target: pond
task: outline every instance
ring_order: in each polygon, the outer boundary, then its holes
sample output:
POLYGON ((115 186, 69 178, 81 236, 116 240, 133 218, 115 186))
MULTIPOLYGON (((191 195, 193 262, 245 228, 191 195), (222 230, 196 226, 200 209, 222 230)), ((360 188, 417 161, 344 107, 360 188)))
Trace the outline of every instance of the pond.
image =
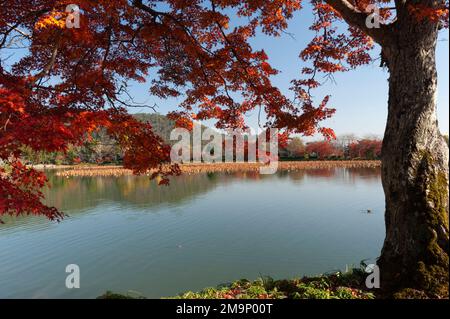
POLYGON ((80 177, 64 178, 48 173, 53 186, 46 193, 48 203, 66 212, 69 216, 59 223, 36 217, 2 218, 6 224, 0 226, 0 298, 95 298, 108 290, 156 298, 175 295, 188 290, 199 290, 242 278, 255 279, 261 276, 270 276, 276 279, 291 278, 343 270, 347 267, 358 266, 362 260, 373 261, 380 253, 384 237, 384 197, 380 177, 380 169, 327 169, 286 172, 263 176, 255 173, 211 174, 184 175, 173 179, 169 187, 161 187, 144 177, 80 177), (65 270, 70 263, 80 267, 80 289, 67 289, 65 283, 67 274, 65 270))

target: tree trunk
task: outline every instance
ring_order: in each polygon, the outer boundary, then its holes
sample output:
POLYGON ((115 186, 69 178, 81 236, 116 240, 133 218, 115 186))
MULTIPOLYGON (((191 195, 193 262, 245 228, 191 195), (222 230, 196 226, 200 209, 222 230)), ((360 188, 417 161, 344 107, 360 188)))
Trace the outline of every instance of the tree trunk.
POLYGON ((385 221, 386 225, 386 238, 378 263, 381 273, 381 287, 388 296, 399 297, 448 297, 449 271, 449 259, 448 162, 448 147, 439 131, 436 114, 437 75, 435 60, 435 52, 438 32, 437 25, 407 21, 402 25, 397 25, 396 38, 383 48, 383 54, 388 65, 390 74, 389 111, 382 153, 382 178, 386 201, 385 221))

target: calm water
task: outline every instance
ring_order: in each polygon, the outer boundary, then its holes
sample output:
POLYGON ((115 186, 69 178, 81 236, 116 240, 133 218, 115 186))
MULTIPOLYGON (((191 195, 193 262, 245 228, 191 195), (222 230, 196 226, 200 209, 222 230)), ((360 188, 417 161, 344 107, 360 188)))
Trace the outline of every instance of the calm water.
POLYGON ((0 298, 95 297, 108 290, 119 292, 134 291, 149 297, 170 296, 188 290, 197 290, 242 278, 255 279, 263 274, 277 278, 288 278, 328 272, 359 264, 362 259, 375 259, 379 255, 384 236, 384 198, 378 169, 332 169, 285 173, 264 177, 253 174, 218 174, 182 176, 173 180, 170 187, 159 187, 145 178, 132 177, 110 178, 59 178, 51 176, 53 188, 46 193, 49 203, 65 211, 70 216, 59 224, 40 218, 3 219, 7 225, 0 225, 0 298), (79 265, 81 270, 81 289, 68 290, 65 286, 65 266, 73 263, 79 265), (372 214, 364 213, 371 208, 372 214))

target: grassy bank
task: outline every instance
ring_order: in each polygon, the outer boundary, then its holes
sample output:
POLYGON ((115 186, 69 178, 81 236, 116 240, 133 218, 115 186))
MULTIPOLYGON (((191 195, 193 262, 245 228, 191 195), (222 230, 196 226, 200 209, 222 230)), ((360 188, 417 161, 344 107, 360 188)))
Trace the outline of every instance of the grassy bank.
MULTIPOLYGON (((325 275, 314 277, 305 277, 301 279, 279 280, 274 280, 268 277, 259 279, 254 281, 241 280, 214 288, 207 288, 199 292, 195 292, 189 291, 173 297, 169 297, 169 299, 375 299, 374 291, 368 291, 365 286, 365 282, 367 275, 362 269, 355 269, 347 273, 336 273, 329 275, 325 275)), ((108 292, 98 298, 102 299, 145 298, 108 292)))
MULTIPOLYGON (((312 169, 349 168, 374 168, 382 166, 380 161, 358 160, 359 161, 350 160, 348 161, 309 161, 287 162, 279 162, 277 171, 294 171, 312 169)), ((219 173, 248 172, 258 172, 263 165, 259 163, 215 163, 211 164, 205 163, 192 163, 179 165, 182 173, 186 174, 209 173, 219 173)), ((119 166, 74 166, 58 172, 57 175, 64 177, 87 176, 117 176, 132 175, 132 171, 119 166)), ((151 175, 150 171, 147 175, 151 175)))

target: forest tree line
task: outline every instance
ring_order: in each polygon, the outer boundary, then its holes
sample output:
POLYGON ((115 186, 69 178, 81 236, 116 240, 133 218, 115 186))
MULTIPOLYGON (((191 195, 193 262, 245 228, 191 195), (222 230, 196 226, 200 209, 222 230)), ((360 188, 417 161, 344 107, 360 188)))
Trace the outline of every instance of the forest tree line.
MULTIPOLYGON (((380 138, 373 136, 371 137, 359 138, 354 135, 343 135, 334 140, 330 140, 318 141, 306 143, 299 137, 294 137, 290 139, 285 147, 281 147, 279 151, 279 156, 281 160, 375 160, 380 159, 381 155, 382 141, 380 138)), ((23 159, 27 164, 75 165, 83 163, 92 164, 121 164, 123 157, 122 152, 117 143, 112 139, 108 135, 103 129, 92 134, 91 138, 81 146, 70 146, 66 153, 58 152, 36 152, 28 148, 24 148, 23 159)), ((170 140, 170 133, 175 127, 175 122, 160 114, 148 114, 142 113, 133 115, 141 121, 150 123, 157 134, 168 144, 172 144, 175 142, 170 140)), ((448 134, 444 137, 448 143, 448 134)))

